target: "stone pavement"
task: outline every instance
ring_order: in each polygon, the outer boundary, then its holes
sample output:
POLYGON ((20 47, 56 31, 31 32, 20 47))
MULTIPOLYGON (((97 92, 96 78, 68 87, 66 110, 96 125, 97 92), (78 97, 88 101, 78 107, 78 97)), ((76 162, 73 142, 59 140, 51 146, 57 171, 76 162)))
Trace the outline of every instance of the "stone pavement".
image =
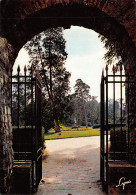
POLYGON ((100 136, 96 136, 94 137, 74 138, 54 140, 50 140, 46 141, 47 150, 49 155, 43 162, 43 182, 39 186, 38 192, 35 194, 40 195, 96 195, 105 195, 102 191, 101 183, 99 181, 100 178, 99 173, 100 162, 99 155, 100 136))

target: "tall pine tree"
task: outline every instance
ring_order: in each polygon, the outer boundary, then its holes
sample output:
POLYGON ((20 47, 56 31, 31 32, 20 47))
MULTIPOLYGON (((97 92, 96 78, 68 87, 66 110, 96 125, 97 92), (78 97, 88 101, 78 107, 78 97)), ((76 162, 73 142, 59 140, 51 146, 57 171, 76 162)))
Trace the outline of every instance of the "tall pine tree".
POLYGON ((87 116, 85 104, 91 97, 89 93, 90 91, 90 86, 85 83, 80 79, 78 79, 77 78, 76 83, 74 87, 75 91, 75 96, 78 100, 79 103, 79 101, 81 102, 82 100, 82 105, 84 112, 86 127, 86 128, 88 127, 87 116))
POLYGON ((66 41, 63 37, 63 29, 61 28, 52 28, 54 29, 49 29, 37 35, 30 41, 25 45, 25 48, 28 52, 30 56, 30 65, 33 65, 34 69, 38 69, 42 77, 43 91, 45 98, 48 98, 53 114, 54 124, 55 128, 55 132, 59 132, 60 131, 59 122, 59 117, 62 116, 62 112, 67 108, 67 103, 69 100, 69 89, 70 91, 69 83, 70 85, 69 79, 71 75, 70 74, 66 69, 64 66, 67 58, 67 54, 65 50, 65 45, 66 41))

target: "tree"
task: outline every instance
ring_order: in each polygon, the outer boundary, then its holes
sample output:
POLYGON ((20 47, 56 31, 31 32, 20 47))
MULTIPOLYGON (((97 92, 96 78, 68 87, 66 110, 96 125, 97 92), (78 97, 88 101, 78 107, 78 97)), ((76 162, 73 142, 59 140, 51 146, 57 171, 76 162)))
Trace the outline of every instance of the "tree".
POLYGON ((106 63, 106 64, 111 65, 114 63, 114 65, 115 63, 117 70, 119 66, 123 64, 122 57, 121 59, 120 53, 115 45, 114 45, 106 38, 102 35, 99 34, 98 39, 99 37, 102 43, 103 43, 106 50, 106 53, 104 55, 104 59, 106 63))
POLYGON ((79 78, 76 82, 75 87, 75 93, 70 96, 72 97, 71 104, 74 110, 72 116, 71 115, 71 120, 72 124, 76 125, 77 126, 86 125, 86 127, 89 126, 91 126, 95 124, 99 124, 100 122, 100 103, 96 100, 97 96, 91 96, 90 93, 90 86, 89 86, 86 84, 80 79, 79 78))
POLYGON ((86 108, 88 120, 91 125, 98 124, 99 124, 100 118, 100 113, 99 115, 100 109, 100 105, 97 100, 96 101, 97 96, 92 96, 90 101, 87 102, 86 106, 87 110, 86 108))
POLYGON ((75 86, 74 87, 75 91, 75 95, 76 97, 79 101, 82 100, 82 104, 84 112, 85 118, 86 127, 88 127, 87 118, 86 109, 85 104, 90 98, 91 97, 89 93, 90 89, 90 86, 84 83, 81 79, 77 79, 76 82, 75 86))
POLYGON ((72 115, 71 118, 71 123, 75 125, 73 126, 79 126, 84 125, 84 118, 85 118, 83 110, 83 104, 82 99, 76 97, 76 94, 75 93, 70 96, 72 97, 71 104, 74 110, 72 115))
POLYGON ((42 115, 42 119, 41 124, 42 122, 42 127, 44 127, 45 133, 47 133, 49 129, 53 128, 54 126, 53 119, 53 115, 50 103, 49 102, 49 101, 44 98, 42 98, 42 111, 41 109, 42 115))
POLYGON ((52 28, 54 29, 49 29, 37 35, 29 42, 25 45, 25 48, 28 52, 30 56, 30 65, 33 65, 34 69, 38 69, 41 75, 43 87, 43 92, 46 99, 48 96, 49 103, 50 103, 53 115, 55 129, 55 133, 60 131, 59 122, 59 118, 62 114, 66 107, 67 102, 69 98, 68 96, 69 92, 69 79, 71 75, 70 74, 66 69, 64 66, 67 56, 67 54, 65 50, 65 42, 66 42, 63 37, 63 33, 62 28, 55 28, 57 29, 52 28), (61 110, 62 106, 63 104, 63 110, 62 108, 61 110))
MULTIPOLYGON (((108 119, 110 124, 111 122, 111 125, 114 121, 114 113, 115 115, 115 123, 120 123, 120 105, 121 107, 120 102, 120 98, 119 100, 115 100, 115 102, 113 99, 109 98, 108 101, 108 119)), ((124 109, 124 104, 122 105, 123 107, 123 111, 124 109)), ((122 116, 123 118, 123 113, 122 116)), ((106 106, 106 103, 105 104, 106 106)))

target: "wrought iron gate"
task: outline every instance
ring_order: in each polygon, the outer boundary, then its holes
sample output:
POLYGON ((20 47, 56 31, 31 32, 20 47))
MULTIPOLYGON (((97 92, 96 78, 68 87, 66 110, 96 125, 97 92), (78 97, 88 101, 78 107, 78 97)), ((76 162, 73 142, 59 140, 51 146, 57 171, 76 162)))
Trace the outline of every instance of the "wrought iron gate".
POLYGON ((32 178, 32 190, 33 192, 37 190, 40 181, 42 177, 42 149, 41 126, 41 87, 40 76, 38 72, 34 72, 33 68, 32 66, 29 74, 26 73, 28 73, 25 66, 24 70, 24 74, 23 77, 20 73, 20 67, 18 67, 17 71, 17 75, 12 76, 12 68, 11 71, 11 112, 12 117, 13 135, 13 144, 14 158, 14 162, 20 162, 20 163, 24 162, 31 163, 32 167, 31 180, 32 178))
POLYGON ((136 87, 136 80, 135 75, 130 74, 130 70, 129 66, 127 66, 124 74, 121 65, 118 73, 113 65, 113 74, 108 74, 108 66, 106 66, 106 76, 104 76, 104 72, 103 70, 101 81, 101 125, 100 148, 100 178, 102 182, 103 188, 108 193, 108 168, 109 162, 132 162, 134 153, 130 149, 131 144, 130 141, 130 120, 131 122, 130 115, 130 95, 133 89, 131 88, 135 85, 136 87))

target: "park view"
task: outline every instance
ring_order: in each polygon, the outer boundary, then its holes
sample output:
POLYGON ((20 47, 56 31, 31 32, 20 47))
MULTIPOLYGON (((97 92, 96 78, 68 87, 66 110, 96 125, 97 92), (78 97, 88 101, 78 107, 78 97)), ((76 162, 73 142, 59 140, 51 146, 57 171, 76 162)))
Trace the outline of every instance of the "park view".
MULTIPOLYGON (((61 28, 51 29, 45 31, 37 35, 24 46, 23 50, 25 50, 25 55, 20 55, 16 61, 14 69, 15 73, 19 64, 23 70, 24 65, 27 65, 28 73, 32 66, 34 70, 38 70, 41 76, 42 84, 42 125, 45 139, 50 139, 85 136, 100 135, 100 81, 102 72, 102 68, 104 68, 106 63, 110 65, 116 62, 117 67, 121 63, 121 59, 113 45, 109 43, 107 39, 91 30, 79 27, 72 27, 68 31, 61 28)), ((109 115, 109 120, 112 124, 113 116, 113 101, 111 96, 108 103, 109 115)), ((116 109, 116 120, 119 120, 120 108, 120 101, 118 98, 115 103, 116 109)), ((14 108, 13 123, 16 127, 17 122, 17 118, 16 97, 13 106, 14 108)), ((27 116, 29 116, 30 107, 29 102, 29 97, 28 97, 26 109, 27 111, 27 116)), ((20 123, 23 123, 24 111, 23 106, 20 115, 20 123)), ((24 103, 23 96, 20 99, 20 103, 24 103)), ((25 117, 28 118, 27 125, 29 125, 29 117, 25 117)), ((22 70, 22 74, 24 74, 22 70)))

